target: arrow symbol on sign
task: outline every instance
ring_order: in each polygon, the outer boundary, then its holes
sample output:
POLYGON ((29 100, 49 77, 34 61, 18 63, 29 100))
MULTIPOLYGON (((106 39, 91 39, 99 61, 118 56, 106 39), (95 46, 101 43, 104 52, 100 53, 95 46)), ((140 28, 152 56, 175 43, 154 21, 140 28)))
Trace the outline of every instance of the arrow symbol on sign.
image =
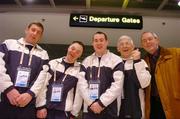
POLYGON ((78 17, 74 16, 73 19, 74 21, 78 20, 78 17))

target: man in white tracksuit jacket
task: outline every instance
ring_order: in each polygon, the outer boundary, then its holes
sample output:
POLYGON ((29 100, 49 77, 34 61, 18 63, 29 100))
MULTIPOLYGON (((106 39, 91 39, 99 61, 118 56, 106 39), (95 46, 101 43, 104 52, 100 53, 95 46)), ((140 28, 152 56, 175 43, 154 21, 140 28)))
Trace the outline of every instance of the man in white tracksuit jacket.
POLYGON ((38 22, 33 22, 28 25, 28 26, 25 31, 25 37, 21 38, 17 40, 13 39, 9 39, 5 40, 1 45, 0 43, 0 90, 1 94, 0 111, 0 117, 3 119, 36 119, 36 109, 35 105, 36 99, 41 89, 44 84, 47 70, 46 69, 49 58, 47 52, 43 49, 37 44, 42 36, 44 29, 42 24, 38 22))
POLYGON ((144 88, 148 86, 150 83, 151 76, 149 72, 148 67, 144 60, 142 59, 140 59, 140 52, 138 49, 134 50, 134 46, 132 38, 128 36, 124 35, 119 38, 117 45, 118 53, 119 51, 124 62, 124 81, 123 92, 121 98, 121 103, 119 119, 144 119, 145 111, 145 105, 144 92, 144 88))
POLYGON ((55 119, 69 119, 70 113, 72 109, 74 102, 74 98, 76 93, 76 85, 78 81, 78 74, 80 70, 80 64, 81 63, 76 60, 82 55, 84 48, 84 46, 82 42, 78 41, 74 41, 69 45, 66 56, 59 58, 51 60, 48 64, 49 64, 49 68, 46 79, 46 82, 39 95, 37 98, 36 102, 37 110, 37 117, 40 118, 55 119))
MULTIPOLYGON (((123 70, 124 66, 121 58, 107 50, 108 40, 106 34, 102 32, 96 32, 93 37, 93 41, 92 42, 95 52, 91 55, 86 58, 85 59, 82 63, 82 65, 79 76, 79 81, 77 85, 79 92, 80 96, 82 97, 84 102, 83 111, 83 119, 115 119, 118 117, 119 109, 119 103, 117 98, 121 95, 122 90, 123 86, 123 78, 124 80, 123 70)), ((72 111, 72 115, 76 115, 76 113, 80 107, 81 106, 74 105, 74 111, 72 111)))

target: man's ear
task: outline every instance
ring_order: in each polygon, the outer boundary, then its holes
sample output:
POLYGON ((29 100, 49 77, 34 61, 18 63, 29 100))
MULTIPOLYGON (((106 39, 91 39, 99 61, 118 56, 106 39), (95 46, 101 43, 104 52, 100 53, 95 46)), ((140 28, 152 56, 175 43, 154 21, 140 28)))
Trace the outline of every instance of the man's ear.
POLYGON ((161 39, 157 38, 158 46, 160 44, 160 40, 161 39))
POLYGON ((107 40, 107 45, 109 45, 109 40, 107 40))
POLYGON ((25 32, 26 35, 28 31, 28 28, 26 28, 24 32, 25 32))
POLYGON ((116 48, 118 53, 120 53, 120 48, 117 44, 117 48, 116 48))
POLYGON ((119 52, 119 47, 117 46, 116 50, 117 48, 117 52, 119 52))

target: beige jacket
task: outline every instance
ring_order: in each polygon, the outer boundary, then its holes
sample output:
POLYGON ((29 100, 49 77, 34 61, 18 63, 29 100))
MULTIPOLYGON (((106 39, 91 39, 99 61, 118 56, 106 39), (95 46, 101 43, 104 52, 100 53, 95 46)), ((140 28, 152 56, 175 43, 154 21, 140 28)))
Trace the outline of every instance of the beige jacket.
MULTIPOLYGON (((158 90, 165 113, 167 119, 180 119, 180 48, 171 48, 167 49, 161 48, 160 52, 160 56, 157 62, 155 72, 156 82, 158 90)), ((150 117, 150 94, 151 86, 150 86, 146 88, 145 93, 145 106, 146 104, 145 111, 146 119, 149 119, 150 117)), ((148 57, 145 58, 145 59, 148 65, 150 64, 149 61, 148 57)))

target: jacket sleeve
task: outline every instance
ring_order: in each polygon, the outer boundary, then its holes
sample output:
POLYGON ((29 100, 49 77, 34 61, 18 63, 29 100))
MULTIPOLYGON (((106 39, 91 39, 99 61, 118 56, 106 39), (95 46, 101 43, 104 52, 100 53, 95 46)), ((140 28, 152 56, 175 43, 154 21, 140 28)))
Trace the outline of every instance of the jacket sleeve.
POLYGON ((83 100, 79 92, 79 87, 77 84, 75 95, 74 103, 73 104, 73 108, 71 112, 72 115, 77 117, 79 112, 80 112, 83 102, 83 100))
POLYGON ((112 82, 110 88, 105 91, 105 93, 104 93, 100 96, 99 103, 104 106, 106 107, 114 101, 117 97, 121 95, 123 87, 124 77, 123 71, 124 67, 123 63, 121 61, 120 63, 116 65, 116 66, 113 70, 113 76, 114 82, 112 82))
POLYGON ((80 71, 80 72, 78 76, 79 80, 77 84, 78 85, 80 94, 84 100, 84 101, 89 107, 93 102, 94 101, 90 99, 88 93, 89 92, 88 89, 88 83, 86 79, 85 80, 86 69, 82 64, 80 71))
POLYGON ((38 109, 42 109, 40 108, 46 107, 46 98, 47 86, 49 85, 49 81, 51 78, 51 74, 49 73, 46 74, 46 79, 43 86, 42 87, 40 91, 37 96, 36 101, 36 108, 38 109))
POLYGON ((39 93, 41 89, 44 84, 46 77, 47 71, 49 70, 48 63, 48 56, 46 52, 45 55, 46 53, 46 58, 43 58, 47 60, 43 61, 44 62, 42 66, 42 69, 37 77, 37 78, 34 83, 31 87, 30 90, 27 91, 27 93, 29 93, 32 97, 36 97, 38 93, 39 93))
MULTIPOLYGON (((180 73, 179 75, 180 71, 180 48, 170 48, 168 49, 172 55, 172 59, 170 63, 169 62, 170 66, 166 65, 165 65, 167 68, 167 70, 164 71, 167 71, 168 69, 169 67, 169 72, 167 72, 167 74, 165 77, 169 78, 167 76, 170 75, 170 77, 174 80, 170 80, 172 81, 172 90, 173 94, 176 99, 180 100, 180 85, 179 87, 180 81, 180 73), (171 76, 172 75, 174 76, 171 76)), ((162 70, 161 68, 160 70, 162 70)))
POLYGON ((137 77, 140 84, 141 88, 143 88, 147 87, 150 83, 151 77, 150 73, 148 69, 148 67, 144 60, 142 59, 140 60, 139 61, 134 63, 134 66, 137 77))
POLYGON ((3 92, 7 89, 14 86, 13 85, 13 84, 10 77, 6 72, 7 71, 6 66, 5 68, 7 58, 6 58, 8 55, 8 49, 5 43, 2 43, 0 46, 0 92, 3 92))

